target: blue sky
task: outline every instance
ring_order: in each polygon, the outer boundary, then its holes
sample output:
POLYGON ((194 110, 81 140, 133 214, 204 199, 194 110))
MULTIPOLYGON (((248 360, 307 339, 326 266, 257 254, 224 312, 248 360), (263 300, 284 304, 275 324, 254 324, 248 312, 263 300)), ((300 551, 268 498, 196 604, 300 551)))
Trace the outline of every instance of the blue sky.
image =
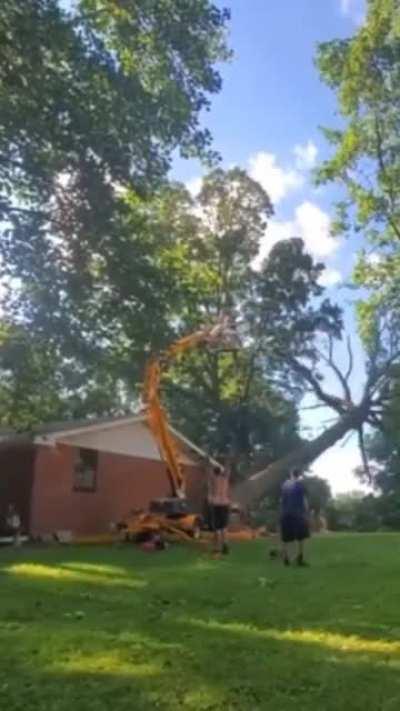
MULTIPOLYGON (((203 119, 214 136, 214 146, 221 154, 224 166, 238 164, 246 168, 268 190, 275 205, 275 215, 269 226, 262 249, 265 255, 273 243, 285 237, 302 236, 311 254, 327 264, 325 279, 331 297, 341 303, 345 310, 347 326, 352 335, 357 361, 353 385, 356 391, 360 389, 363 374, 362 355, 355 331, 352 302, 356 296, 344 287, 354 264, 355 254, 361 245, 355 238, 344 241, 333 240, 329 232, 334 200, 337 195, 334 188, 314 188, 310 178, 310 171, 317 162, 329 154, 329 150, 319 129, 320 125, 335 126, 339 120, 334 97, 328 88, 321 83, 313 60, 318 42, 351 35, 362 20, 363 0, 226 0, 223 4, 231 9, 230 45, 235 54, 231 64, 222 66, 223 90, 213 99, 211 110, 203 119)), ((354 437, 346 446, 337 446, 324 455, 314 466, 314 471, 329 480, 335 493, 360 487, 350 472, 360 461, 354 437)), ((194 192, 198 187, 202 167, 194 162, 178 161, 174 168, 174 177, 183 180, 194 192)), ((331 414, 323 410, 303 415, 303 424, 317 433, 331 414)), ((335 385, 329 376, 327 386, 335 385)))

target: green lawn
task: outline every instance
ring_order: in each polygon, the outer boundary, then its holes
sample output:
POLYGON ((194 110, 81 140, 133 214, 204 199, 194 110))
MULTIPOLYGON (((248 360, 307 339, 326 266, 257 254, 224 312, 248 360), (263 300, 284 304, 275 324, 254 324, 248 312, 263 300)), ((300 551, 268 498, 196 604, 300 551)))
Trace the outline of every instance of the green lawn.
POLYGON ((0 550, 0 709, 7 711, 134 711, 161 709, 165 711, 255 711, 259 709, 309 711, 398 711, 400 707, 400 535, 332 537, 312 541, 312 569, 286 569, 266 558, 264 542, 237 544, 230 558, 219 562, 190 549, 178 548, 160 554, 146 554, 129 547, 0 550))

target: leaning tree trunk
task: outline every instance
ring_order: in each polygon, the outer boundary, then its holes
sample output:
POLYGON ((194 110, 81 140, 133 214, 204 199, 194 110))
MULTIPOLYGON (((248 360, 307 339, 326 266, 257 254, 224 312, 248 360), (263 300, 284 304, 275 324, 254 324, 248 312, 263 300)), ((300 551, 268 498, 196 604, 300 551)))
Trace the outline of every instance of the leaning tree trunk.
POLYGON ((324 452, 333 446, 352 430, 359 430, 367 415, 365 406, 353 407, 351 411, 341 416, 338 421, 313 440, 305 442, 300 446, 277 461, 272 463, 265 469, 251 476, 234 489, 234 498, 245 506, 266 496, 270 489, 280 483, 289 470, 293 467, 305 468, 318 458, 324 452))

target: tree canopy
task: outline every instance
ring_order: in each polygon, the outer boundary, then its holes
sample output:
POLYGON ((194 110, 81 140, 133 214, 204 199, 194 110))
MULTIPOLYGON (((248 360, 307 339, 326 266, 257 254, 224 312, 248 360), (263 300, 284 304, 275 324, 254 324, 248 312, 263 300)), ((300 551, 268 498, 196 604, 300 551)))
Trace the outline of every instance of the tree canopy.
MULTIPOLYGON (((168 309, 173 297, 170 279, 159 263, 159 243, 163 237, 152 224, 154 210, 148 215, 148 200, 161 190, 176 150, 209 163, 215 159, 209 132, 200 125, 200 114, 209 107, 209 97, 220 90, 222 82, 215 63, 229 58, 224 36, 229 14, 206 0, 175 0, 134 2, 99 0, 78 0, 68 5, 57 0, 33 0, 27 4, 11 0, 0 7, 0 274, 5 325, 1 351, 4 384, 10 397, 16 382, 15 370, 45 356, 53 374, 65 402, 73 389, 75 405, 63 407, 71 416, 84 407, 90 412, 103 409, 116 378, 114 363, 125 369, 125 379, 138 376, 147 350, 161 342, 168 328, 168 309), (132 366, 139 351, 143 354, 135 370, 132 366)), ((37 376, 29 378, 30 387, 24 390, 25 401, 34 390, 37 376)), ((16 411, 6 410, 3 417, 15 421, 16 411)), ((31 406, 32 419, 38 416, 37 409, 31 406)))
MULTIPOLYGON (((368 0, 366 21, 354 36, 348 39, 334 40, 320 45, 317 60, 321 75, 337 96, 339 111, 343 120, 340 128, 333 127, 325 130, 325 134, 334 149, 333 156, 323 164, 319 171, 319 181, 324 182, 334 181, 344 188, 344 199, 338 203, 336 231, 346 234, 353 229, 363 236, 364 244, 355 273, 355 282, 369 290, 370 299, 359 303, 361 333, 365 341, 373 339, 377 312, 383 307, 392 306, 392 318, 398 320, 399 307, 400 243, 400 113, 400 3, 396 0, 368 0)), ((393 321, 392 328, 399 325, 393 321)))
MULTIPOLYGON (((229 58, 223 34, 230 14, 209 2, 171 0, 134 3, 121 0, 78 0, 69 8, 57 0, 33 0, 27 4, 12 0, 0 8, 0 261, 3 286, 9 286, 4 300, 8 314, 13 313, 30 328, 55 333, 67 324, 72 336, 93 329, 99 275, 103 276, 104 289, 116 269, 138 286, 134 295, 137 316, 157 300, 143 284, 163 280, 152 259, 151 241, 144 223, 145 198, 165 180, 175 151, 209 161, 214 158, 209 131, 200 126, 200 113, 208 107, 210 95, 219 91, 222 83, 215 62, 229 58), (127 251, 131 255, 129 271, 122 268, 127 251)), ((163 301, 162 287, 158 304, 163 301)))
POLYGON ((266 192, 241 169, 235 168, 227 171, 215 170, 205 177, 200 194, 188 204, 188 194, 177 187, 173 190, 174 220, 187 226, 180 236, 175 232, 172 263, 178 268, 174 281, 185 286, 178 322, 180 332, 189 333, 227 310, 235 316, 243 347, 237 352, 194 352, 171 371, 168 390, 170 408, 176 421, 189 430, 192 438, 219 454, 233 449, 244 471, 263 466, 299 442, 296 402, 303 392, 303 385, 297 377, 288 377, 291 357, 305 355, 316 359, 315 341, 318 334, 329 332, 337 337, 341 330, 340 311, 325 299, 319 281, 323 268, 308 255, 301 240, 295 239, 284 241, 273 247, 261 268, 256 268, 255 261, 262 240, 268 241, 268 220, 272 213, 272 206, 266 192))

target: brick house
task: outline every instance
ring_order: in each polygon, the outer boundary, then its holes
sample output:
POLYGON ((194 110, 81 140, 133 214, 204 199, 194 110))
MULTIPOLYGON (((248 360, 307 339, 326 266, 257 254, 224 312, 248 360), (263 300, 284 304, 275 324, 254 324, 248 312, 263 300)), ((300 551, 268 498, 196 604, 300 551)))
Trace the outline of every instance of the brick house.
MULTIPOLYGON (((33 536, 49 535, 65 529, 79 535, 89 535, 107 532, 111 523, 120 520, 132 509, 146 509, 151 499, 171 495, 170 484, 154 438, 143 416, 126 416, 110 419, 55 425, 39 430, 30 438, 4 433, 0 438, 0 519, 4 521, 4 515, 9 503, 14 503, 20 512, 25 530, 33 536)), ((203 508, 206 486, 207 455, 177 431, 170 428, 180 447, 187 483, 187 497, 192 510, 200 512, 203 508)))

